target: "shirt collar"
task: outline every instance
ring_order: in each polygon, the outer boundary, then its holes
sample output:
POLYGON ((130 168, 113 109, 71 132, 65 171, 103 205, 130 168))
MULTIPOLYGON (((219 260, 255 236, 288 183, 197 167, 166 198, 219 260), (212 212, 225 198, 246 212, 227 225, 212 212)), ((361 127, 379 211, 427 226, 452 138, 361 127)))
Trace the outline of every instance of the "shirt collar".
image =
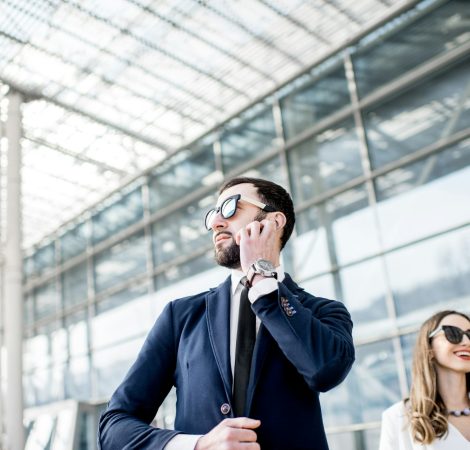
MULTIPOLYGON (((240 280, 246 275, 241 270, 233 269, 231 271, 231 291, 232 297, 234 294, 236 289, 240 282, 240 280)), ((276 271, 278 275, 277 279, 278 283, 283 281, 285 277, 285 273, 281 264, 276 269, 276 271)))

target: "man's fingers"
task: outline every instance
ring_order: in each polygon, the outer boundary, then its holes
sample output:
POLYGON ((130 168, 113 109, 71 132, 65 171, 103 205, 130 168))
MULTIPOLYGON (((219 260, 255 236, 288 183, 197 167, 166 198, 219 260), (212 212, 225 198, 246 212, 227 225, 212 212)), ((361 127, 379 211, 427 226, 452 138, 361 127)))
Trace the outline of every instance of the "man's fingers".
POLYGON ((253 419, 246 417, 239 417, 235 418, 232 418, 226 419, 222 422, 221 423, 231 427, 238 428, 254 429, 259 427, 261 423, 261 421, 257 419, 253 419))

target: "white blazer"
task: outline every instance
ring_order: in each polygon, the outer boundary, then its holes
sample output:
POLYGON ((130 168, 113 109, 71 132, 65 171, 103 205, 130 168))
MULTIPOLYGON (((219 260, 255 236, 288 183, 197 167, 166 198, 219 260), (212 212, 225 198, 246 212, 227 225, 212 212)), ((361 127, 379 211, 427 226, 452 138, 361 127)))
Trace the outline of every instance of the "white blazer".
POLYGON ((432 443, 428 445, 423 445, 413 442, 407 417, 404 402, 400 401, 383 412, 382 417, 382 423, 379 450, 470 450, 470 443, 459 431, 456 427, 449 423, 448 430, 448 434, 443 438, 437 439, 432 443))

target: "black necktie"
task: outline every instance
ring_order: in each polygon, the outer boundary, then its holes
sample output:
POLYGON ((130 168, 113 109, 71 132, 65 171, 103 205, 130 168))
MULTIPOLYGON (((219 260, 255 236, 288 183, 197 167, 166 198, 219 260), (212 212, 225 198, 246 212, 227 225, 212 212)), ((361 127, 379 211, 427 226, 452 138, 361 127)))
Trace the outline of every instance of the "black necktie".
POLYGON ((247 386, 249 381, 251 362, 253 350, 256 338, 256 318, 251 308, 251 304, 248 298, 248 288, 245 286, 246 276, 241 281, 244 286, 241 292, 236 347, 234 376, 233 405, 235 416, 243 416, 245 407, 247 386))

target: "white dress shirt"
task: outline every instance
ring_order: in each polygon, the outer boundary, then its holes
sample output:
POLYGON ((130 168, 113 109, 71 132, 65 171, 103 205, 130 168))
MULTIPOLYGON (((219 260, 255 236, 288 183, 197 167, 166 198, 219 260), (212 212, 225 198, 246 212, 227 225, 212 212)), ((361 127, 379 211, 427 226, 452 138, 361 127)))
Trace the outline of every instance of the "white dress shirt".
MULTIPOLYGON (((237 336, 240 298, 243 287, 240 282, 245 275, 242 271, 236 270, 232 270, 231 275, 231 293, 230 316, 230 355, 232 374, 234 373, 236 344, 237 336)), ((275 269, 278 275, 277 280, 273 278, 268 278, 259 281, 249 290, 248 297, 251 303, 254 303, 257 299, 278 289, 278 282, 282 282, 285 277, 284 270, 280 266, 275 269)), ((194 450, 197 442, 201 435, 184 434, 180 433, 172 438, 165 446, 163 450, 194 450)), ((260 320, 256 317, 256 330, 259 331, 260 320)))

